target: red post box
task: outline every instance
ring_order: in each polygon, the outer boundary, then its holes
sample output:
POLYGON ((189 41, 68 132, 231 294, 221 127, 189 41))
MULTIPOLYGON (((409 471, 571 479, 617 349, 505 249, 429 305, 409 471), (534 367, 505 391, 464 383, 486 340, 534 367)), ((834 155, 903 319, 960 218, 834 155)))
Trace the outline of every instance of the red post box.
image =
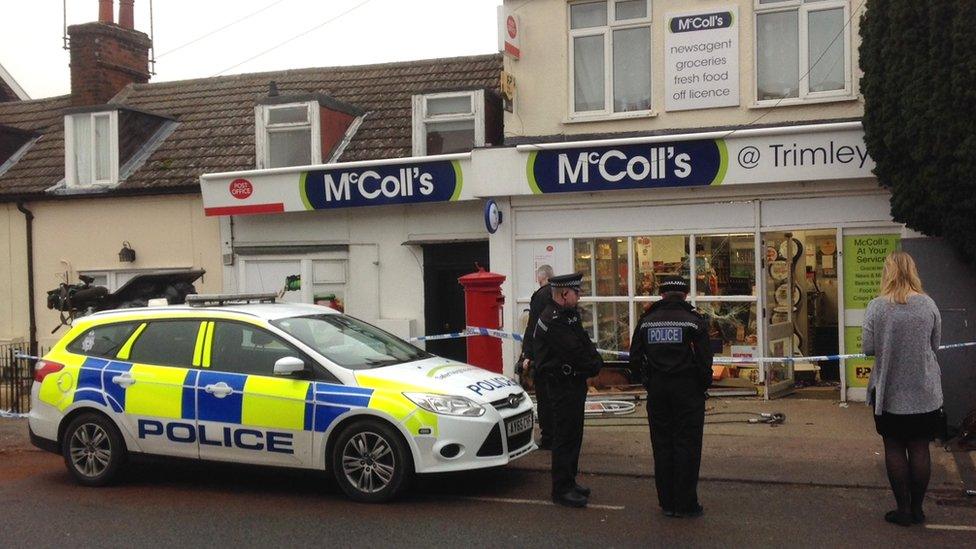
MULTIPOLYGON (((505 276, 496 273, 486 272, 484 268, 476 264, 478 271, 459 277, 458 281, 464 289, 465 298, 466 326, 500 329, 502 325, 502 311, 505 299, 501 292, 501 284, 506 280, 505 276)), ((502 373, 503 368, 501 339, 489 336, 469 336, 466 341, 468 363, 495 372, 502 373)))

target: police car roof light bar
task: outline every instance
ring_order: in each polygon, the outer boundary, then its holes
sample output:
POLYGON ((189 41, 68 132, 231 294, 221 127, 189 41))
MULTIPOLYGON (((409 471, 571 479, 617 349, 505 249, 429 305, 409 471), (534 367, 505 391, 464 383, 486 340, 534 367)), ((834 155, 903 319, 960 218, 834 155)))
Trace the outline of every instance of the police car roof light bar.
POLYGON ((274 303, 279 296, 278 293, 273 292, 269 293, 249 293, 227 294, 191 294, 186 297, 186 304, 192 307, 215 306, 255 303, 274 303))

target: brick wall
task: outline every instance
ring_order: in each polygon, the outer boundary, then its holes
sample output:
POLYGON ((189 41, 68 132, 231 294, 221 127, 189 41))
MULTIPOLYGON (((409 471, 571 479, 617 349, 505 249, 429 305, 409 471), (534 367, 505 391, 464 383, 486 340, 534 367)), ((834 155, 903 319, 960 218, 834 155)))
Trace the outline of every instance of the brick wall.
POLYGON ((144 83, 149 80, 148 63, 148 52, 151 42, 146 34, 135 30, 122 28, 112 23, 95 22, 69 27, 72 103, 75 107, 104 104, 129 83, 144 83))

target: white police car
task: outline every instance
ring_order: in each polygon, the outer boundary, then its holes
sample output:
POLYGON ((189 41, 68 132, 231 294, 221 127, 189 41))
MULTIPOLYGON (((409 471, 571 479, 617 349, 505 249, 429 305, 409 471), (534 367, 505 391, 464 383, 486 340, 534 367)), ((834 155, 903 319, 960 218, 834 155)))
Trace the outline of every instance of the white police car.
POLYGON ((100 485, 110 482, 128 454, 146 454, 278 466, 328 470, 351 499, 368 502, 386 501, 404 490, 415 473, 447 472, 504 465, 536 448, 532 439, 532 402, 514 380, 473 366, 437 357, 359 320, 320 306, 270 303, 226 306, 187 306, 118 310, 82 317, 37 365, 29 420, 30 436, 36 446, 62 454, 68 469, 81 484, 100 485))

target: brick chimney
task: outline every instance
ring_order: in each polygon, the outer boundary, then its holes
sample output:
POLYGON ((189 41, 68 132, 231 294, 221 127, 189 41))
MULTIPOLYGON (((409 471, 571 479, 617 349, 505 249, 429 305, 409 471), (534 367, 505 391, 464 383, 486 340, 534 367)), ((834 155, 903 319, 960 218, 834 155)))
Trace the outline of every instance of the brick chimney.
POLYGON ((106 103, 129 83, 146 83, 149 79, 148 52, 152 42, 145 33, 133 29, 132 0, 123 0, 120 12, 120 23, 125 23, 128 27, 115 24, 112 16, 113 0, 99 0, 99 20, 95 22, 69 26, 68 30, 70 41, 71 99, 73 106, 88 106, 106 103))

